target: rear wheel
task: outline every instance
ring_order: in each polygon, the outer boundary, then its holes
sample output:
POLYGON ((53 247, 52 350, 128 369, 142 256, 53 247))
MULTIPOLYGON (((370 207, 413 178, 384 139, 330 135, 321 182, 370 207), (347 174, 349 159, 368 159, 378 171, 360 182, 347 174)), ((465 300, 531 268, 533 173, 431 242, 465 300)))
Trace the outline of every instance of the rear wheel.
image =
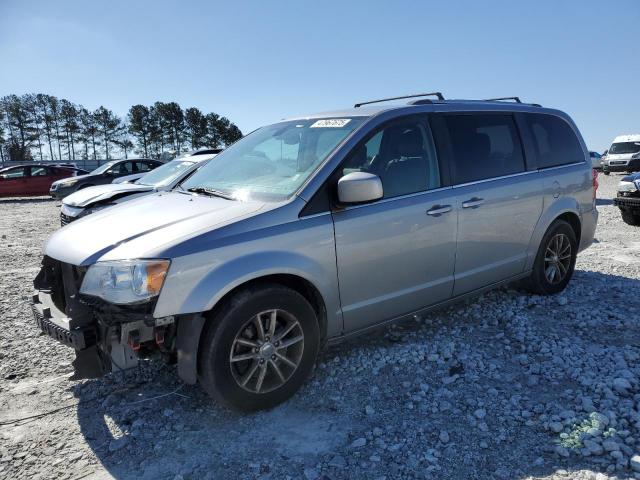
POLYGON ((239 410, 252 411, 272 408, 291 397, 302 385, 311 373, 319 347, 319 328, 315 312, 307 300, 296 291, 276 284, 270 284, 257 287, 251 287, 236 294, 210 319, 199 348, 199 380, 201 385, 213 398, 226 405, 239 410))
POLYGON ((633 211, 629 210, 622 210, 621 208, 621 213, 623 221, 627 224, 633 226, 640 226, 640 216, 639 214, 635 214, 633 211))
POLYGON ((565 220, 555 220, 545 234, 540 244, 531 275, 527 283, 527 287, 531 292, 541 295, 549 295, 558 293, 565 289, 571 278, 574 270, 578 245, 575 233, 572 227, 565 220))

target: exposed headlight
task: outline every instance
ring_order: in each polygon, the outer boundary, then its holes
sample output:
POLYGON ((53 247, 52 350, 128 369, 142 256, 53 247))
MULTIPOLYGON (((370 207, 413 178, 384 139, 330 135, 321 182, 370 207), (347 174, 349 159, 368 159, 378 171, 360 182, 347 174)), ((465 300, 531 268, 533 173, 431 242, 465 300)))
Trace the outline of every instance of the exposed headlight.
POLYGON ((71 186, 78 182, 78 180, 77 179, 69 178, 71 179, 62 180, 58 182, 57 183, 58 187, 66 187, 71 186))
POLYGON ((61 207, 61 213, 62 213, 67 216, 72 217, 76 217, 80 215, 83 211, 84 209, 80 207, 73 207, 63 203, 61 207))
POLYGON ((617 186, 619 192, 633 192, 637 190, 638 189, 635 183, 626 181, 622 181, 618 184, 618 188, 617 186))
POLYGON ((99 297, 111 303, 120 304, 130 304, 144 302, 158 295, 162 287, 170 264, 169 260, 124 260, 120 261, 113 261, 97 262, 88 269, 81 286, 80 293, 93 296, 99 297))

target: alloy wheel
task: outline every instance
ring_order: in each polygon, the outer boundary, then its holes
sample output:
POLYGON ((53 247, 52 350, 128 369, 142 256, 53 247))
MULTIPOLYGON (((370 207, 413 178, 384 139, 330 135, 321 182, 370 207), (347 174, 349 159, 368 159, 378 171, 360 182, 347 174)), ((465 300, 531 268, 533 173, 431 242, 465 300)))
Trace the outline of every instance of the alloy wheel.
POLYGON ((566 234, 558 233, 551 238, 546 248, 544 263, 545 272, 545 276, 548 282, 553 285, 562 282, 567 275, 571 265, 572 256, 571 243, 566 234))
POLYGON ((304 336, 302 328, 298 320, 288 312, 280 309, 273 309, 258 313, 243 325, 239 330, 232 344, 229 359, 232 375, 238 386, 250 392, 261 394, 272 391, 285 384, 297 369, 301 361, 304 349, 304 336))

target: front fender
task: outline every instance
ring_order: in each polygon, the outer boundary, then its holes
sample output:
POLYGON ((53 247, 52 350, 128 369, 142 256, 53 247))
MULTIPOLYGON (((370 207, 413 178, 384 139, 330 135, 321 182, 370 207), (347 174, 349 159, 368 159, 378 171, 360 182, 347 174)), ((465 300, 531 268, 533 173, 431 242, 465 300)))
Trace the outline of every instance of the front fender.
POLYGON ((342 326, 338 288, 333 225, 329 214, 300 220, 235 237, 224 243, 220 242, 216 248, 191 250, 187 255, 174 257, 154 312, 155 317, 208 312, 231 290, 249 281, 276 274, 286 274, 300 277, 314 286, 322 298, 326 308, 327 335, 331 336, 341 332, 342 326))

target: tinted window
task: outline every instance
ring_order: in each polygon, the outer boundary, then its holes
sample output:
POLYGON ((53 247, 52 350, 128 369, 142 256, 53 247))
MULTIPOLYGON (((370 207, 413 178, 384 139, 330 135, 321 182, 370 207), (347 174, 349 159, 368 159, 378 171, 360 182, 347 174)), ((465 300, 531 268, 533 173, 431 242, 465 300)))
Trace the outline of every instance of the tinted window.
POLYGON ((145 162, 136 162, 138 172, 144 172, 152 170, 154 166, 151 165, 145 162))
POLYGON ((464 115, 445 115, 444 119, 450 138, 453 156, 452 170, 453 182, 459 184, 517 173, 525 171, 525 165, 519 138, 512 115, 466 114, 464 115))
POLYGON ((123 162, 118 165, 117 164, 114 168, 114 173, 121 175, 127 175, 133 173, 134 173, 133 166, 133 162, 129 161, 125 162, 123 162))
POLYGON ((585 157, 581 146, 573 130, 566 121, 553 115, 537 114, 525 114, 534 140, 534 147, 536 151, 538 159, 537 163, 539 168, 546 168, 584 161, 585 157))
POLYGON ((357 171, 364 171, 376 174, 381 178, 384 192, 384 198, 400 196, 440 187, 440 175, 435 151, 430 133, 425 123, 420 119, 412 119, 392 124, 377 131, 365 144, 358 147, 348 158, 342 166, 342 175, 357 171))

